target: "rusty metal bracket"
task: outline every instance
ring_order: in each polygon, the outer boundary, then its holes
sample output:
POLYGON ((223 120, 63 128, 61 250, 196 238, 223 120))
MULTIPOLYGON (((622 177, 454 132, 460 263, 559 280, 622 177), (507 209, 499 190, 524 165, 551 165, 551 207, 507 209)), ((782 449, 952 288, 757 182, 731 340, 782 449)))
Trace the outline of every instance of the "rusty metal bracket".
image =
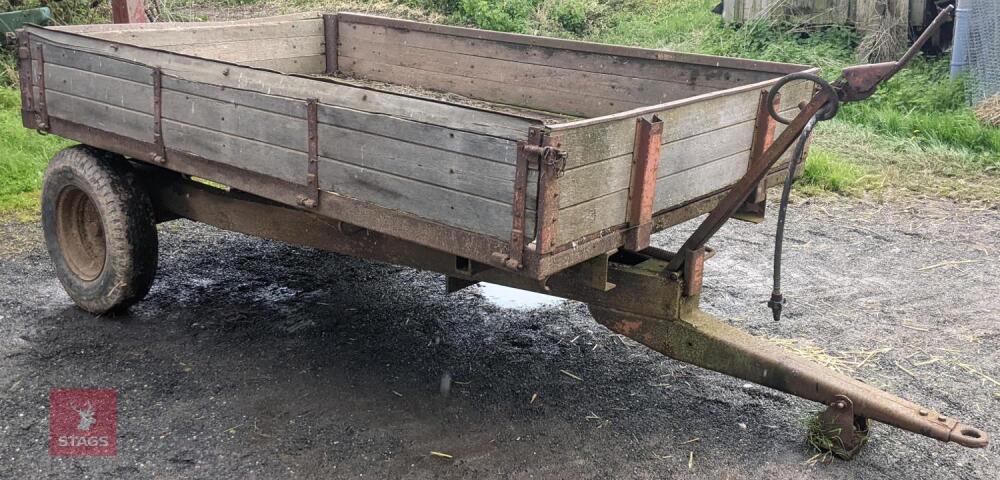
MULTIPOLYGON (((758 164, 763 158, 763 153, 773 142, 777 121, 769 114, 768 103, 768 91, 762 89, 755 119, 754 131, 749 161, 750 166, 758 164)), ((733 218, 753 223, 763 222, 766 209, 766 181, 761 181, 739 208, 733 216, 733 218)), ((776 94, 771 107, 776 110, 780 110, 780 94, 776 94)))
POLYGON ((162 71, 160 67, 154 67, 152 70, 153 92, 153 138, 156 150, 152 155, 153 161, 160 164, 166 163, 167 159, 167 155, 163 133, 162 116, 162 71))
POLYGON ((824 449, 829 451, 838 457, 847 460, 853 458, 867 442, 870 428, 870 423, 868 419, 855 413, 853 401, 847 395, 835 395, 833 401, 824 412, 820 414, 815 425, 811 426, 810 437, 810 442, 814 447, 824 449))
POLYGON ((314 208, 318 206, 320 189, 319 185, 318 172, 319 139, 318 130, 318 99, 311 98, 307 100, 307 149, 308 155, 307 182, 310 191, 299 199, 299 204, 308 208, 314 208))
POLYGON ((37 60, 38 68, 37 72, 32 71, 32 75, 36 75, 37 79, 38 93, 35 99, 35 112, 37 117, 36 124, 36 129, 41 133, 48 133, 50 126, 46 97, 45 73, 44 46, 42 43, 37 43, 35 52, 37 56, 33 54, 32 59, 37 60))
POLYGON ((639 251, 649 247, 652 230, 652 217, 658 166, 661 149, 663 126, 662 120, 654 115, 651 121, 641 117, 637 119, 634 144, 628 204, 628 229, 624 236, 624 249, 631 251, 639 251))

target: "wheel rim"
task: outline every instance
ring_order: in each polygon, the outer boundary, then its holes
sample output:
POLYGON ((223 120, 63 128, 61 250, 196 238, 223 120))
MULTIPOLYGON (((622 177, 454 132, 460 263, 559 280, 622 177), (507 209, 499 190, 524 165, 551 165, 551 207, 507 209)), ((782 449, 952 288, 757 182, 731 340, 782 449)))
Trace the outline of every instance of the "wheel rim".
POLYGON ((91 281, 97 278, 104 269, 107 248, 100 214, 95 204, 84 191, 74 186, 67 186, 59 194, 56 207, 56 229, 62 254, 72 272, 82 280, 91 281))

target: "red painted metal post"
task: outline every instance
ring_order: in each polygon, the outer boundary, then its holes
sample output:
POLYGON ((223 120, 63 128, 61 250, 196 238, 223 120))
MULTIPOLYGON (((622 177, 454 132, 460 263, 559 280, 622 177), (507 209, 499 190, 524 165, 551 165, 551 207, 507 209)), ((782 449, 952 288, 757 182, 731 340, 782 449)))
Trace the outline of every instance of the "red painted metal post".
POLYGON ((148 23, 148 19, 145 13, 143 0, 111 0, 112 12, 112 19, 114 23, 148 23))
POLYGON ((652 218, 656 184, 657 171, 660 154, 663 122, 654 115, 651 122, 641 118, 637 119, 632 166, 632 174, 628 208, 628 229, 624 241, 624 249, 631 251, 639 251, 649 247, 652 230, 652 218))
MULTIPOLYGON (((769 115, 766 103, 768 94, 767 90, 762 90, 759 104, 755 120, 754 133, 749 162, 750 167, 760 162, 764 151, 770 146, 773 141, 777 122, 769 115)), ((733 216, 737 219, 757 223, 764 220, 766 201, 766 182, 762 181, 733 216)), ((780 94, 775 96, 774 104, 776 112, 780 110, 780 94)))

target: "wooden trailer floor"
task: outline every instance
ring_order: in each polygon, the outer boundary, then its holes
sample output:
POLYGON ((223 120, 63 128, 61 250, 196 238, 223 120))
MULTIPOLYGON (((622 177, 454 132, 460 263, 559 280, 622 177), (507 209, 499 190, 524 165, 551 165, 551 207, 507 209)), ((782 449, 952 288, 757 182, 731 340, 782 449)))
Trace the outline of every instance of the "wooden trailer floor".
POLYGON ((333 75, 309 75, 318 80, 345 84, 368 89, 408 96, 477 109, 512 115, 537 120, 546 124, 554 124, 583 118, 574 116, 493 102, 484 101, 453 93, 433 90, 393 83, 389 83, 341 74, 333 75))

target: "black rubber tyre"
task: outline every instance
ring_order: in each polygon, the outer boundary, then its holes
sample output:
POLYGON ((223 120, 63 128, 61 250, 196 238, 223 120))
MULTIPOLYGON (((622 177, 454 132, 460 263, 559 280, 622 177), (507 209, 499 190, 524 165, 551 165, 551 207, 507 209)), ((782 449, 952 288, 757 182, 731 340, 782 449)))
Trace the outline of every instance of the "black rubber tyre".
POLYGON ((148 195, 138 182, 128 161, 121 156, 87 146, 75 146, 63 150, 55 155, 46 170, 41 200, 44 237, 59 280, 68 294, 79 307, 94 314, 110 313, 122 310, 142 299, 151 287, 157 267, 158 245, 154 211, 148 195))

